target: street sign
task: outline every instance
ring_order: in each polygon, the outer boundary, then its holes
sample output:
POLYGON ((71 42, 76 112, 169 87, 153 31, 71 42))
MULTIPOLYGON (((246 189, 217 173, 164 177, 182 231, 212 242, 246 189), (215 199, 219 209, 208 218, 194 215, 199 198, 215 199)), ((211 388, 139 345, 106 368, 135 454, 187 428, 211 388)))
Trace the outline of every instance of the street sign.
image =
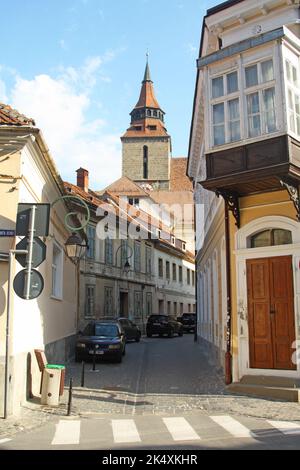
POLYGON ((16 233, 15 234, 15 230, 5 229, 0 229, 0 237, 15 237, 16 233))
POLYGON ((18 209, 16 227, 16 236, 27 236, 29 231, 30 223, 31 210, 34 205, 36 208, 35 214, 34 231, 34 236, 48 236, 49 231, 50 209, 50 204, 38 204, 33 203, 29 204, 25 203, 18 204, 18 209))
MULTIPOLYGON (((41 293, 44 287, 44 281, 42 275, 36 270, 32 269, 30 275, 29 297, 28 300, 36 299, 41 293)), ((24 293, 24 289, 26 280, 27 273, 25 269, 17 274, 14 279, 13 285, 15 293, 22 299, 27 299, 24 293)))
MULTIPOLYGON (((32 268, 36 268, 45 260, 46 256, 46 246, 44 242, 37 237, 33 237, 32 258, 32 268)), ((16 250, 28 250, 29 237, 24 237, 16 246, 16 250)), ((26 267, 27 258, 27 254, 16 254, 15 259, 23 266, 21 267, 26 267)))

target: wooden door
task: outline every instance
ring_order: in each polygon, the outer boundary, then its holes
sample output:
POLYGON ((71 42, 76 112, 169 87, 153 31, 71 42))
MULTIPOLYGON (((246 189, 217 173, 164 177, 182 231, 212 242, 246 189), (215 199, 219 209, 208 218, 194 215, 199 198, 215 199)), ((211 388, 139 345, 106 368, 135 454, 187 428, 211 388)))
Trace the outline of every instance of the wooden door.
POLYGON ((296 366, 291 362, 293 352, 292 345, 295 339, 294 308, 292 258, 291 256, 277 257, 247 260, 247 283, 248 305, 249 338, 250 360, 250 367, 254 368, 281 369, 296 369, 296 366))

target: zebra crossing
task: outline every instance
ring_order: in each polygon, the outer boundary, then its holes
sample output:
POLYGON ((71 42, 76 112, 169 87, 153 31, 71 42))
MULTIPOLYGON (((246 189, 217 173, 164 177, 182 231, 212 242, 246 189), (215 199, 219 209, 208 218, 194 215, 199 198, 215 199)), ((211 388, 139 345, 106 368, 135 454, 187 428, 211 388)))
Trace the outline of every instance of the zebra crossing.
POLYGON ((58 422, 51 443, 52 447, 69 445, 75 446, 85 441, 84 432, 87 433, 86 440, 87 442, 92 434, 96 442, 98 437, 103 440, 103 436, 115 444, 144 444, 162 439, 166 442, 189 442, 193 443, 200 442, 206 439, 239 438, 259 439, 269 436, 291 436, 300 434, 300 423, 268 420, 260 420, 248 419, 248 423, 242 423, 240 418, 234 418, 227 415, 213 416, 206 416, 202 415, 202 419, 196 416, 190 417, 165 417, 153 416, 149 423, 149 416, 132 419, 123 418, 117 419, 103 418, 94 422, 92 431, 88 432, 88 422, 79 419, 67 420, 63 419, 58 422))
POLYGON ((270 420, 239 416, 209 414, 199 410, 183 416, 143 415, 97 415, 87 418, 82 417, 62 418, 57 422, 47 423, 42 427, 30 432, 20 433, 13 437, 0 440, 0 449, 20 450, 25 449, 61 450, 68 449, 78 450, 85 449, 89 450, 98 449, 154 449, 163 447, 170 448, 198 449, 214 447, 219 448, 248 446, 273 448, 284 446, 300 449, 300 422, 270 420))

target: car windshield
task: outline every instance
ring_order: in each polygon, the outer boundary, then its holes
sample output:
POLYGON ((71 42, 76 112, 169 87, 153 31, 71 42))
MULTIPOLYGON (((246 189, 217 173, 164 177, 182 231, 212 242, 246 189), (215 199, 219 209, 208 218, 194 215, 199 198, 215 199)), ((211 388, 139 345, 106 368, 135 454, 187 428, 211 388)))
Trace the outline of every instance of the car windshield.
POLYGON ((118 335, 118 329, 116 325, 108 325, 110 324, 104 325, 96 324, 95 327, 95 336, 96 336, 114 337, 118 335))
POLYGON ((118 336, 119 331, 117 325, 113 324, 88 324, 84 331, 84 335, 89 336, 115 337, 118 336))
POLYGON ((168 317, 164 315, 153 315, 149 317, 149 321, 151 322, 155 322, 166 321, 168 320, 168 317))

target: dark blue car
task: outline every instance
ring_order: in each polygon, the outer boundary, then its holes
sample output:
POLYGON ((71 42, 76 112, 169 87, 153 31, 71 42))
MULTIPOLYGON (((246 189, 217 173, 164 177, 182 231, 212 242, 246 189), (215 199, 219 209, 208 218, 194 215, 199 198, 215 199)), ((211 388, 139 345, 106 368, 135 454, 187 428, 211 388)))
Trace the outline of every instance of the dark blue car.
POLYGON ((119 322, 115 321, 91 321, 86 327, 83 332, 79 332, 77 339, 76 345, 75 358, 76 362, 84 360, 92 359, 94 354, 99 358, 114 360, 114 362, 121 362, 122 358, 125 354, 125 349, 126 339, 122 328, 119 322))

